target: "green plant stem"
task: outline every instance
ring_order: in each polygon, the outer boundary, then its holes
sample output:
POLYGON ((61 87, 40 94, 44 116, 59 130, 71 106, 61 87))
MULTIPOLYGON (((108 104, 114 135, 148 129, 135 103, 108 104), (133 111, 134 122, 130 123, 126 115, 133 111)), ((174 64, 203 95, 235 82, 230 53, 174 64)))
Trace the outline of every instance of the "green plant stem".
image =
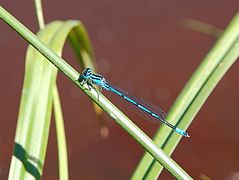
POLYGON ((54 87, 53 98, 53 102, 55 114, 56 131, 57 137, 58 152, 59 166, 59 179, 65 180, 69 179, 68 172, 68 161, 67 152, 66 137, 65 135, 64 122, 61 107, 59 99, 59 96, 56 84, 54 87))
POLYGON ((38 20, 39 28, 41 29, 45 28, 43 27, 45 26, 43 13, 41 0, 35 0, 35 5, 36 13, 38 20))
MULTIPOLYGON (((239 56, 239 38, 237 38, 236 42, 234 42, 230 49, 225 55, 222 60, 211 74, 202 87, 197 95, 195 99, 187 110, 187 113, 182 117, 182 121, 189 121, 191 122, 199 111, 209 96, 216 86, 233 64, 234 63, 235 63, 239 56)), ((163 147, 164 151, 168 154, 172 154, 173 150, 172 151, 172 147, 175 148, 177 144, 171 144, 169 143, 163 147)), ((162 171, 163 167, 159 164, 157 164, 155 169, 159 170, 160 168, 162 171)))
POLYGON ((67 63, 60 57, 51 50, 46 47, 35 35, 18 21, 4 9, 0 5, 0 17, 8 24, 25 39, 34 47, 44 56, 59 69, 72 81, 79 87, 96 103, 106 112, 122 127, 138 142, 160 163, 174 175, 178 179, 192 179, 185 171, 170 158, 165 155, 162 150, 159 149, 146 134, 142 131, 129 119, 108 100, 102 95, 97 92, 93 89, 89 90, 87 85, 81 85, 77 80, 80 74, 76 71, 67 63))
MULTIPOLYGON (((57 85, 55 84, 53 89, 54 89, 52 93, 53 93, 53 106, 55 114, 56 133, 57 137, 58 152, 59 170, 59 178, 63 180, 69 180, 68 165, 67 148, 65 130, 64 126, 64 122, 62 112, 59 95, 57 87, 57 85)), ((43 12, 41 0, 35 0, 35 7, 38 20, 39 28, 42 30, 45 26, 43 12)))
POLYGON ((10 14, 1 6, 0 7, 0 15, 1 19, 2 19, 27 41, 44 56, 53 64, 60 70, 70 79, 73 81, 76 81, 79 76, 79 73, 76 71, 67 63, 59 56, 50 49, 41 41, 28 29, 15 18, 10 14))
MULTIPOLYGON (((225 56, 223 60, 213 72, 200 91, 197 95, 195 99, 192 103, 188 109, 186 114, 182 117, 182 121, 186 121, 191 120, 194 118, 205 102, 210 94, 214 89, 219 82, 223 77, 224 75, 229 69, 237 59, 239 56, 239 39, 237 39, 237 42, 232 46, 230 50, 225 56)), ((153 179, 157 178, 159 174, 163 169, 163 167, 152 159, 153 160, 151 165, 150 172, 147 172, 147 178, 145 179, 153 179)), ((172 140, 172 145, 171 142, 166 144, 163 148, 164 152, 170 155, 172 154, 173 150, 176 146, 175 142, 174 144, 173 142, 176 140, 170 139, 172 140)))
MULTIPOLYGON (((238 43, 239 31, 239 13, 237 13, 228 26, 220 38, 204 59, 178 97, 168 114, 167 119, 171 119, 178 123, 182 129, 186 129, 192 121, 213 89, 222 77, 232 64, 234 62, 235 62, 238 56, 235 49, 238 43), (234 51, 232 56, 231 51, 234 51), (229 57, 233 59, 229 59, 229 57)), ((161 165, 154 161, 154 160, 150 155, 146 153, 143 157, 134 174, 132 179, 154 179, 158 177, 158 175, 162 169, 161 165)), ((160 147, 170 156, 178 143, 181 137, 177 136, 174 134, 167 137, 161 135, 170 134, 165 127, 161 127, 155 136, 154 142, 160 147)))
POLYGON ((183 19, 182 22, 182 26, 185 28, 200 32, 204 34, 210 35, 219 38, 223 32, 222 30, 215 27, 211 25, 197 20, 191 19, 183 19))

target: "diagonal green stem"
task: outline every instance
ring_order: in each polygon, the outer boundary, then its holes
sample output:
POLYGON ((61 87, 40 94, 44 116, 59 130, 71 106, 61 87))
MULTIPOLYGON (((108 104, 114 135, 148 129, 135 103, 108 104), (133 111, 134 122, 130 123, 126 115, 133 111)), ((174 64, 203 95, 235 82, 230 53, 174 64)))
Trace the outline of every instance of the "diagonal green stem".
POLYGON ((97 104, 107 113, 122 127, 138 142, 159 162, 167 169, 178 179, 192 179, 185 171, 170 158, 165 155, 162 150, 159 149, 146 134, 142 131, 129 119, 118 109, 108 100, 102 95, 97 92, 93 89, 89 91, 86 85, 82 86, 77 80, 80 75, 73 68, 60 57, 51 50, 46 46, 29 30, 18 21, 4 9, 0 5, 0 17, 16 31, 43 55, 53 64, 60 70, 73 82, 80 88, 97 104))

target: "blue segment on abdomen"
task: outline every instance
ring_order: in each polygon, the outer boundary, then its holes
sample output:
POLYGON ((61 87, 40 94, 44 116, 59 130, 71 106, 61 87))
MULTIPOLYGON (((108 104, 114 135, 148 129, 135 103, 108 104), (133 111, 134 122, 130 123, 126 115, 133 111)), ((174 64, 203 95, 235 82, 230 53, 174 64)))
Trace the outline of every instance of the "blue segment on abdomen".
POLYGON ((124 95, 123 94, 113 88, 110 88, 111 91, 119 95, 120 96, 124 95))
POLYGON ((160 116, 156 115, 158 114, 152 113, 151 115, 156 118, 160 118, 160 116))
POLYGON ((175 131, 184 136, 187 136, 187 133, 184 131, 178 128, 175 128, 175 131))
POLYGON ((126 96, 123 96, 123 98, 127 100, 133 104, 137 105, 137 103, 133 100, 126 96))
POLYGON ((151 111, 146 108, 143 106, 139 104, 138 103, 138 107, 144 111, 150 113, 151 115, 151 111))

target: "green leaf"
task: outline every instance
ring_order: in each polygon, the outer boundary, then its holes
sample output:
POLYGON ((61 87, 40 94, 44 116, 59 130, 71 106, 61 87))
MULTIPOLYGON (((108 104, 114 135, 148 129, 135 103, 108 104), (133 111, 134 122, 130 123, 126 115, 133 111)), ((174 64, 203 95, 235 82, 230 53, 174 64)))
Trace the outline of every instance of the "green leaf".
POLYGON ((197 20, 191 19, 183 19, 181 23, 182 27, 196 31, 219 38, 223 32, 223 31, 211 25, 197 20))
MULTIPOLYGON (((79 61, 79 65, 80 63, 82 66, 81 70, 82 70, 87 67, 91 68, 94 72, 97 72, 96 65, 94 61, 94 55, 92 46, 91 46, 88 34, 84 26, 82 25, 81 25, 71 31, 68 38, 77 57, 79 61)), ((94 108, 96 115, 100 121, 101 120, 102 120, 103 115, 103 111, 102 110, 97 104, 93 103, 94 108)))
MULTIPOLYGON (((10 170, 9 179, 24 179, 30 176, 34 176, 38 180, 42 174, 48 140, 52 107, 52 95, 56 80, 57 72, 57 68, 50 63, 39 53, 32 47, 30 46, 27 51, 24 83, 22 93, 19 115, 15 140, 15 148, 10 170)), ((69 20, 67 21, 56 21, 49 24, 41 31, 39 32, 38 37, 59 55, 61 55, 64 44, 68 35, 72 30, 81 28, 82 24, 78 21, 69 20)), ((59 143, 63 142, 59 139, 57 139, 59 143)), ((56 113, 60 116, 61 112, 56 113)))
MULTIPOLYGON (((195 72, 178 97, 176 101, 170 110, 168 114, 167 119, 174 124, 176 124, 182 129, 186 129, 193 120, 196 115, 212 91, 226 72, 237 59, 239 54, 239 12, 233 19, 225 31, 210 52, 209 52, 195 72)), ((131 179, 156 179, 163 168, 159 163, 155 161, 153 157, 149 154, 145 153, 133 175, 131 179)), ((169 155, 171 155, 179 142, 181 137, 176 134, 171 132, 166 126, 162 126, 156 134, 154 140, 155 143, 161 148, 169 155)))

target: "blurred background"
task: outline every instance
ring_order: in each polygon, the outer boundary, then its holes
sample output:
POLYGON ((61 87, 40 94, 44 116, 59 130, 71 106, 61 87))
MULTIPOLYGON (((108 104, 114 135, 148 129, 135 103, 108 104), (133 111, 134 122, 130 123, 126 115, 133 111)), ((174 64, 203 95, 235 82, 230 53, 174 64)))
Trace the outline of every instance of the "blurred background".
MULTIPOLYGON (((127 1, 99 0, 83 1, 84 0, 60 1, 52 0, 43 2, 43 6, 46 22, 57 20, 76 19, 83 22, 89 33, 95 53, 98 72, 103 75, 114 84, 163 109, 167 112, 184 86, 203 58, 217 40, 216 36, 209 35, 191 30, 183 27, 181 22, 185 19, 195 19, 212 25, 223 30, 238 10, 239 0, 214 0, 192 1, 188 0, 178 1, 169 0, 127 1)), ((65 122, 69 159, 70 179, 129 179, 137 166, 144 152, 143 148, 132 139, 121 127, 105 114, 105 124, 109 131, 109 135, 104 137, 100 133, 100 125, 94 113, 90 100, 61 73, 59 73, 58 82, 65 122)), ((204 105, 189 128, 190 138, 183 138, 171 157, 192 176, 197 179, 207 176, 213 179, 239 179, 239 135, 238 131, 239 123, 239 95, 238 70, 239 65, 237 61, 215 89, 204 105)), ((0 20, 0 50, 1 54, 0 77, 1 86, 0 101, 0 179, 7 179, 13 148, 22 84, 23 86, 25 52, 28 45, 22 38, 4 23, 0 20)), ((1 0, 1 4, 24 24, 34 32, 37 32, 38 28, 33 1, 1 0)), ((46 160, 42 179, 58 179, 58 165, 55 129, 54 121, 52 121, 46 160)), ((106 92, 102 92, 108 97, 124 112, 138 124, 149 136, 153 136, 159 125, 149 122, 131 110, 115 96, 106 92)), ((70 46, 66 43, 63 56, 72 65, 80 71, 80 68, 70 46)), ((174 179, 165 169, 159 179, 174 179)))

